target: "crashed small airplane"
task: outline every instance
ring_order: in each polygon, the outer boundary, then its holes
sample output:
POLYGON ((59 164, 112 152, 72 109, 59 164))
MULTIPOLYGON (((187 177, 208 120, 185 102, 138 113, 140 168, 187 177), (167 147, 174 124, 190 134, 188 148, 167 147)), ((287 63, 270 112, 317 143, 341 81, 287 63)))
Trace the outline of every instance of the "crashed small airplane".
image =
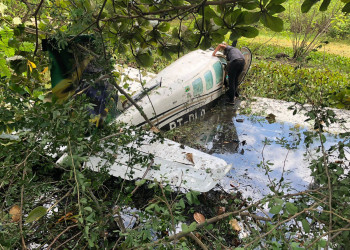
MULTIPOLYGON (((196 50, 182 57, 166 68, 144 85, 143 89, 131 97, 137 103, 156 126, 163 129, 172 129, 203 116, 207 107, 212 104, 224 93, 223 86, 225 75, 224 70, 226 59, 219 57, 213 57, 211 51, 196 50)), ((216 185, 232 167, 223 160, 166 139, 164 143, 150 143, 153 134, 151 132, 140 146, 126 145, 133 148, 142 154, 154 154, 154 164, 161 165, 159 169, 146 169, 139 166, 130 166, 127 161, 128 157, 121 152, 114 152, 119 156, 108 170, 111 175, 121 177, 125 179, 134 179, 141 178, 166 182, 178 187, 204 192, 208 191, 216 185)), ((96 116, 95 122, 97 126, 107 118, 106 110, 109 105, 106 100, 112 100, 114 107, 121 107, 117 96, 109 94, 110 82, 101 80, 100 76, 108 72, 97 64, 91 56, 82 56, 82 46, 79 44, 88 45, 91 41, 91 37, 87 36, 77 37, 79 46, 74 46, 75 50, 80 50, 80 55, 75 55, 71 49, 58 50, 54 43, 50 45, 50 41, 43 43, 49 52, 52 65, 51 74, 53 94, 64 100, 79 93, 84 93, 91 98, 96 107, 90 113, 96 116), (96 79, 93 85, 89 84, 90 79, 96 79)), ((124 109, 112 121, 141 126, 145 124, 145 120, 134 106, 124 102, 124 109)), ((107 161, 96 154, 88 157, 85 166, 97 172, 107 161)), ((251 54, 248 48, 242 49, 247 61, 241 80, 249 68, 251 60, 251 54)), ((57 162, 62 162, 67 158, 67 154, 63 154, 57 162)))
MULTIPOLYGON (((133 95, 133 99, 141 107, 148 118, 156 126, 164 130, 170 130, 195 120, 204 116, 207 108, 213 105, 218 98, 226 91, 223 89, 225 73, 226 60, 222 57, 216 57, 212 56, 212 51, 195 50, 180 58, 164 69, 152 79, 147 82, 143 88, 137 93, 133 95)), ((147 123, 136 107, 126 102, 126 109, 116 119, 117 122, 123 122, 128 124, 141 126, 147 123)), ((246 59, 246 64, 244 70, 238 79, 241 83, 251 64, 251 54, 249 48, 243 47, 242 52, 246 59)))

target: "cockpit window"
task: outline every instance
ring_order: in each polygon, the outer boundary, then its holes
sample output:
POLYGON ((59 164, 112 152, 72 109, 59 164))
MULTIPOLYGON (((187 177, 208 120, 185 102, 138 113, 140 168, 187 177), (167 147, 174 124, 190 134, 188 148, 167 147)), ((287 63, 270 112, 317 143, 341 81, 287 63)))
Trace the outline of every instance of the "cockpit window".
POLYGON ((212 88, 213 86, 213 77, 211 71, 207 71, 204 75, 205 80, 206 84, 206 90, 208 90, 212 88))
POLYGON ((195 97, 203 93, 203 85, 202 80, 203 79, 200 78, 196 79, 196 80, 192 82, 193 90, 193 96, 195 97))
POLYGON ((219 83, 222 82, 223 78, 223 71, 222 66, 220 62, 216 62, 213 66, 215 73, 216 79, 215 83, 216 82, 217 85, 219 83))

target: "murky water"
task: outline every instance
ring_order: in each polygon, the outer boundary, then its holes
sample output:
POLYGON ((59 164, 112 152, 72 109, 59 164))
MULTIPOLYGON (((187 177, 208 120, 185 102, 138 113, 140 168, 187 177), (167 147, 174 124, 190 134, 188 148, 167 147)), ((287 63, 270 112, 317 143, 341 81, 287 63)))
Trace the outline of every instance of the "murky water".
MULTIPOLYGON (((270 192, 268 185, 274 181, 278 183, 283 176, 283 183, 290 183, 289 187, 284 189, 291 192, 305 190, 312 181, 311 172, 308 166, 310 161, 315 155, 315 150, 319 145, 316 140, 308 150, 303 143, 305 128, 297 127, 289 123, 280 123, 276 122, 270 123, 265 117, 253 116, 248 116, 237 114, 235 107, 220 103, 215 107, 206 113, 205 118, 198 122, 181 128, 184 141, 190 141, 190 146, 196 146, 224 160, 233 166, 231 170, 226 177, 221 182, 222 187, 226 190, 238 190, 242 192, 245 197, 251 196, 254 200, 261 198, 270 192), (266 168, 262 167, 263 163, 269 166, 271 171, 266 175, 266 168)), ((335 136, 328 133, 326 145, 333 145, 339 139, 335 136)))

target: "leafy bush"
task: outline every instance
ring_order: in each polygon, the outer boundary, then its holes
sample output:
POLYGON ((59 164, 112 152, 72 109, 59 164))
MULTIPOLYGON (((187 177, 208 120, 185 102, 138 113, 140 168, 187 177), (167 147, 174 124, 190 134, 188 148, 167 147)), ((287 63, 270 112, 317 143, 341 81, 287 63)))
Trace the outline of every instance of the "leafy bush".
POLYGON ((282 64, 277 61, 260 61, 252 65, 247 81, 242 87, 246 96, 258 96, 300 103, 310 103, 310 100, 314 103, 316 103, 331 107, 337 107, 337 104, 330 98, 337 93, 347 89, 350 78, 348 74, 343 74, 338 71, 331 71, 326 69, 306 68, 298 68, 294 65, 286 64, 282 64), (305 99, 305 93, 308 93, 309 100, 305 99), (297 84, 299 88, 297 92, 295 92, 295 87, 297 84))

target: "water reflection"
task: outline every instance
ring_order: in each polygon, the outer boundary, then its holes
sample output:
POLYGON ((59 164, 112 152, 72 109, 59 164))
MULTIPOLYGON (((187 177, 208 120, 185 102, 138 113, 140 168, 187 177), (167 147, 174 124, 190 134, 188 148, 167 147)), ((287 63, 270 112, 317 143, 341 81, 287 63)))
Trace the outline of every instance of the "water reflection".
MULTIPOLYGON (((312 183, 311 171, 308 167, 308 163, 314 155, 314 149, 319 145, 316 141, 308 150, 303 143, 305 128, 297 127, 289 123, 270 123, 265 117, 238 115, 234 107, 225 105, 221 103, 211 110, 207 112, 204 119, 193 125, 193 124, 184 129, 190 134, 191 144, 196 144, 205 149, 210 153, 232 164, 233 167, 227 176, 220 182, 225 190, 236 189, 242 192, 244 196, 253 198, 254 200, 259 199, 270 192, 268 185, 273 181, 278 182, 283 177, 285 183, 290 183, 290 187, 284 189, 287 191, 299 191, 307 189, 310 183, 312 183), (266 169, 262 167, 262 161, 271 169, 268 175, 266 169)), ((326 146, 332 145, 337 142, 337 138, 332 135, 327 135, 327 139, 326 146)))

